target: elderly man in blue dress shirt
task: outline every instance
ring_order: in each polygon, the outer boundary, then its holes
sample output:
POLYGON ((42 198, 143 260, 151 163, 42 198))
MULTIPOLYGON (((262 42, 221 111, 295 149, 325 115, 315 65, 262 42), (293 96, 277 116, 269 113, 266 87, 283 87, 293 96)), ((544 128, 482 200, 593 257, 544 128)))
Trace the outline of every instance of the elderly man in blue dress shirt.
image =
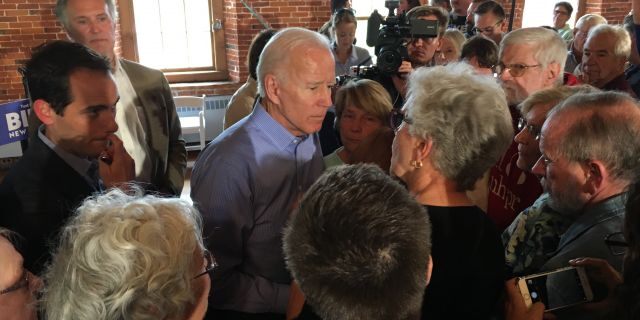
POLYGON ((335 81, 334 60, 328 41, 319 34, 302 28, 288 28, 279 32, 269 41, 261 55, 257 71, 260 100, 251 114, 231 127, 209 144, 196 161, 193 171, 191 197, 202 213, 208 247, 214 254, 220 267, 213 276, 209 316, 216 318, 251 319, 281 319, 286 309, 291 278, 285 267, 282 249, 282 230, 302 193, 313 183, 323 170, 322 153, 317 135, 327 110, 332 104, 330 94, 335 81))

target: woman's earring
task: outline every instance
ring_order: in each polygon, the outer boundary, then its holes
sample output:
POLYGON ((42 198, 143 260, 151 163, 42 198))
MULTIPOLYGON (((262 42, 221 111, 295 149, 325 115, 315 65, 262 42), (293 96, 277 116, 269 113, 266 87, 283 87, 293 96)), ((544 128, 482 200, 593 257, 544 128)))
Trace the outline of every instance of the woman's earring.
POLYGON ((422 161, 412 160, 410 163, 411 166, 417 169, 421 168, 423 165, 422 161))

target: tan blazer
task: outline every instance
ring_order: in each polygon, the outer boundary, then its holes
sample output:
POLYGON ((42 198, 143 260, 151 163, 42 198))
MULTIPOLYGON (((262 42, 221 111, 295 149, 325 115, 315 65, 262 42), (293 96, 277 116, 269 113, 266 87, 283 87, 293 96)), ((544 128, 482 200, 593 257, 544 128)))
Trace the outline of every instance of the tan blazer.
POLYGON ((169 84, 161 71, 149 68, 133 62, 121 59, 121 64, 128 76, 132 85, 138 96, 144 113, 141 118, 142 124, 146 132, 146 136, 152 162, 151 183, 158 191, 179 196, 183 187, 186 167, 186 153, 185 142, 181 134, 181 128, 169 84))

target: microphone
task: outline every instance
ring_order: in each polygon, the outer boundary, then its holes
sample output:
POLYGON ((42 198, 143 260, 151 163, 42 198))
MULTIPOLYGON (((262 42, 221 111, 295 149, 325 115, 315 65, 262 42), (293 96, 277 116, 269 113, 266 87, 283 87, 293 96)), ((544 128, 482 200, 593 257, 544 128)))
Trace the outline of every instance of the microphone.
POLYGON ((382 16, 375 9, 368 19, 368 21, 366 43, 369 47, 375 47, 377 44, 377 40, 379 33, 380 26, 383 21, 382 16))

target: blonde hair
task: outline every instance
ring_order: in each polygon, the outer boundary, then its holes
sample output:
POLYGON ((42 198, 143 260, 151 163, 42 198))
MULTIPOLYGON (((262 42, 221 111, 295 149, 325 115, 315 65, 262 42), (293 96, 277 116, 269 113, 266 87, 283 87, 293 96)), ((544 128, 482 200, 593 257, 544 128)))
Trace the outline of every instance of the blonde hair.
POLYGON ((77 210, 75 215, 62 230, 60 244, 45 275, 47 286, 44 295, 47 319, 160 319, 183 316, 189 303, 193 303, 195 299, 191 284, 195 268, 194 250, 203 250, 201 219, 197 211, 186 201, 174 198, 161 198, 153 196, 142 196, 139 190, 132 195, 128 195, 119 190, 114 189, 103 195, 88 198, 77 210))
POLYGON ((389 94, 382 85, 375 81, 366 79, 354 80, 348 82, 337 91, 335 98, 336 115, 338 120, 338 125, 343 112, 347 106, 354 106, 372 115, 381 121, 383 125, 388 123, 389 116, 392 109, 392 102, 389 94))
POLYGON ((442 38, 446 38, 450 40, 456 49, 458 53, 458 58, 460 57, 462 49, 463 44, 465 43, 466 39, 463 33, 460 30, 451 28, 446 30, 442 38))

